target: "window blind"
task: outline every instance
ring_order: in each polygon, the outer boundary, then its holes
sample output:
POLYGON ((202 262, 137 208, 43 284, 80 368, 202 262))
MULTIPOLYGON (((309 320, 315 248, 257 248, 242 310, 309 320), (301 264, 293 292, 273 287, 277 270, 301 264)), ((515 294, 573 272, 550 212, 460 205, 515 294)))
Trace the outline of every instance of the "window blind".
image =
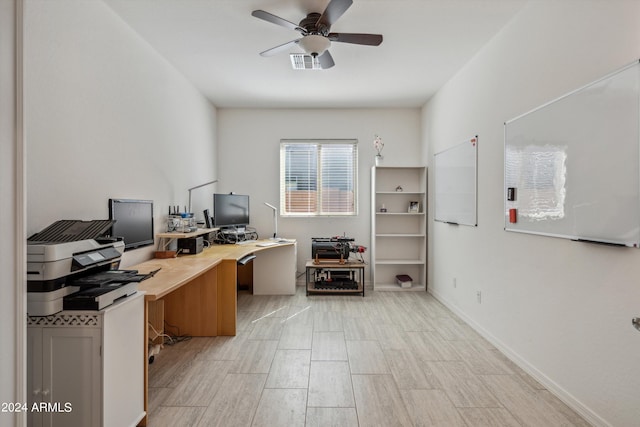
POLYGON ((282 140, 280 151, 280 207, 282 215, 293 216, 312 216, 357 215, 357 140, 282 140))

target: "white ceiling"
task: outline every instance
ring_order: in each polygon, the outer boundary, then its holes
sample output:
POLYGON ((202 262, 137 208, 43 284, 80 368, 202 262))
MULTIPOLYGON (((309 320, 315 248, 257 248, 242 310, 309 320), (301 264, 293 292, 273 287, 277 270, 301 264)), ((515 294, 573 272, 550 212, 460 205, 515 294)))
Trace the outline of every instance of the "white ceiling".
MULTIPOLYGON (((357 0, 331 28, 331 32, 376 33, 385 38, 379 47, 333 43, 330 50, 336 65, 328 70, 292 70, 288 52, 269 57, 260 57, 259 52, 300 37, 298 32, 250 16, 254 9, 261 9, 297 24, 309 12, 322 12, 330 0, 104 0, 116 13, 156 50, 186 76, 215 106, 222 107, 292 108, 420 107, 447 81, 524 6, 526 0, 357 0)), ((290 52, 303 52, 296 45, 290 52)))

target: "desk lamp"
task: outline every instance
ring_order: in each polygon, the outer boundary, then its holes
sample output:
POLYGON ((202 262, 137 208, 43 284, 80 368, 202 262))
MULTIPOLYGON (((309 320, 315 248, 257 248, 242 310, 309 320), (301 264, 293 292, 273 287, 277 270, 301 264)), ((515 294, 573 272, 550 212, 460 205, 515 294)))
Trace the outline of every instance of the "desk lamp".
POLYGON ((272 209, 273 209, 274 229, 274 233, 272 238, 275 239, 277 238, 277 208, 274 206, 266 202, 264 202, 265 205, 272 209))
POLYGON ((207 185, 213 184, 218 182, 218 180, 212 180, 214 181, 207 182, 203 184, 198 185, 188 189, 189 196, 188 203, 188 208, 189 212, 192 212, 191 198, 191 194, 192 190, 194 190, 203 187, 207 185))

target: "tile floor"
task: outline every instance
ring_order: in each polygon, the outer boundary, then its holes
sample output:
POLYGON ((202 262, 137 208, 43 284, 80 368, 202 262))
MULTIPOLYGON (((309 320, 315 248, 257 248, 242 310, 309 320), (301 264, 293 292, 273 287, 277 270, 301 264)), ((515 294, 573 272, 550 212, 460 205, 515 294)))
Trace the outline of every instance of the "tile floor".
POLYGON ((193 338, 165 348, 149 367, 149 426, 341 426, 440 426, 444 427, 471 426, 589 426, 587 422, 520 369, 445 307, 425 292, 368 292, 366 296, 320 295, 307 296, 300 286, 295 296, 255 296, 241 292, 238 297, 238 332, 236 337, 193 338))

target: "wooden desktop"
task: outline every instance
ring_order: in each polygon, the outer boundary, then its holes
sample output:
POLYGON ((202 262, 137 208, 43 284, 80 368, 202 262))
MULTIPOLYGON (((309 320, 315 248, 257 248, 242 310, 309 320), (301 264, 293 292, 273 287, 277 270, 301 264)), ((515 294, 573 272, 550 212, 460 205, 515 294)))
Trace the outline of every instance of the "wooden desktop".
MULTIPOLYGON (((199 254, 165 259, 153 259, 131 267, 143 274, 158 270, 154 276, 140 283, 139 290, 145 292, 145 354, 144 397, 145 409, 148 415, 148 344, 150 339, 155 342, 162 343, 165 323, 176 326, 181 335, 194 336, 236 336, 238 261, 251 254, 256 254, 253 270, 258 279, 253 287, 254 294, 295 294, 296 252, 297 246, 294 240, 267 246, 271 241, 264 240, 253 243, 238 245, 213 245, 199 254)), ((139 425, 146 426, 146 417, 139 425)))

